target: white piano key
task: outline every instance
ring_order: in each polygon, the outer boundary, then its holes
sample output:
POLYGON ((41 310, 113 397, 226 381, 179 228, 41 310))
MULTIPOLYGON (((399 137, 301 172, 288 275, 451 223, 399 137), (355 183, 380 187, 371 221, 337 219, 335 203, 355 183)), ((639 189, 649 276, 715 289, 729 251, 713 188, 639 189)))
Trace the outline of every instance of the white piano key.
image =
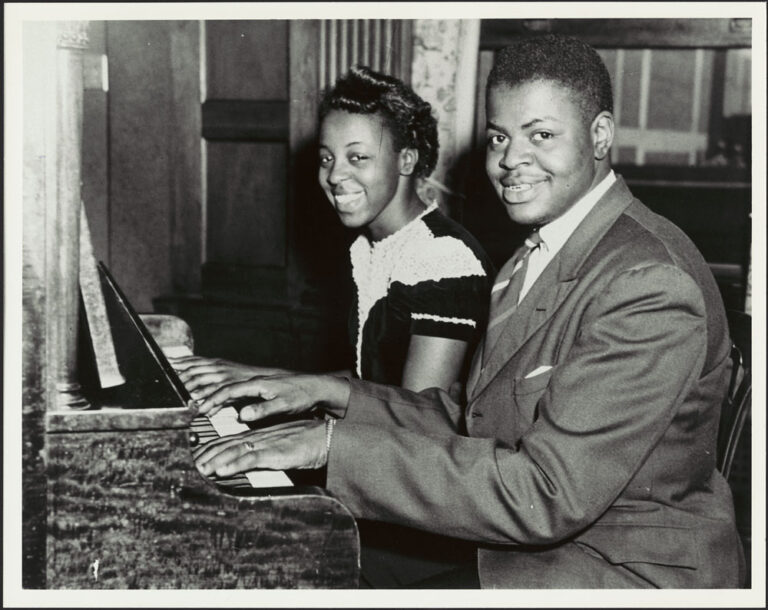
MULTIPOLYGON (((221 436, 237 434, 251 429, 246 424, 238 420, 238 415, 236 410, 232 407, 225 407, 208 418, 215 429, 221 436)), ((244 473, 254 488, 263 487, 280 487, 293 486, 292 480, 282 471, 257 470, 244 473)))
MULTIPOLYGON (((250 429, 246 424, 238 420, 238 412, 232 407, 224 407, 214 415, 207 417, 219 437, 227 436, 241 433, 250 429)), ((255 470, 244 473, 252 487, 256 488, 279 487, 292 487, 293 483, 284 471, 255 470)), ((163 346, 162 350, 167 357, 179 357, 193 355, 188 347, 183 345, 174 345, 170 346, 163 346)), ((205 443, 218 437, 209 433, 196 431, 200 442, 205 443)), ((193 423, 191 427, 193 431, 201 424, 193 423)))

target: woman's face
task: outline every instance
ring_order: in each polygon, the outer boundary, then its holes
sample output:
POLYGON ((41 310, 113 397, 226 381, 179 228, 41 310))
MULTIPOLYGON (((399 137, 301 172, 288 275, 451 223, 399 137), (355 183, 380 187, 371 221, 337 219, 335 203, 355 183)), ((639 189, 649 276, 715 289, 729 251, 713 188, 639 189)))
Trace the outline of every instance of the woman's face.
POLYGON ((364 115, 334 109, 322 121, 319 140, 319 166, 318 179, 343 224, 349 228, 367 228, 375 234, 377 226, 386 224, 386 214, 382 214, 398 192, 400 176, 400 154, 394 150, 392 136, 379 115, 364 115))

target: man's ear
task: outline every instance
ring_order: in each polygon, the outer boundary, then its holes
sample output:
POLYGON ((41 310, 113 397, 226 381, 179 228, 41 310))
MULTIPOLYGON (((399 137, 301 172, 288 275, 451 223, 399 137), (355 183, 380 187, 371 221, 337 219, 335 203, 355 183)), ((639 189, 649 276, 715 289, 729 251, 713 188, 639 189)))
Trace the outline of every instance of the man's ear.
POLYGON ((591 134, 595 159, 602 160, 609 154, 613 142, 614 134, 614 120, 612 114, 607 111, 602 111, 594 119, 591 126, 591 134))
POLYGON ((401 175, 407 176, 412 175, 418 162, 419 156, 418 150, 413 148, 404 148, 400 151, 399 158, 399 170, 401 175))

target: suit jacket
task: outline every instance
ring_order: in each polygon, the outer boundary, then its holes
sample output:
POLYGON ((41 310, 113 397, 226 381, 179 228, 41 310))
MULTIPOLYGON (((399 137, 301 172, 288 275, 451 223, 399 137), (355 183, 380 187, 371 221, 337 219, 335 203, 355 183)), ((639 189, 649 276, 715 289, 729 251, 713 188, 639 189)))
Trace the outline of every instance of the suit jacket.
MULTIPOLYGON (((728 485, 714 467, 717 426, 729 368, 730 343, 721 297, 707 264, 684 233, 634 198, 620 177, 585 218, 509 318, 483 367, 478 348, 467 385, 468 402, 465 409, 437 388, 420 393, 353 380, 344 418, 337 423, 329 456, 327 487, 359 517, 393 522, 478 542, 478 570, 483 587, 527 587, 521 579, 528 554, 570 543, 611 564, 624 566, 650 585, 664 587, 738 587, 741 555, 728 485)), ((567 573, 569 565, 552 565, 552 573, 567 573)))

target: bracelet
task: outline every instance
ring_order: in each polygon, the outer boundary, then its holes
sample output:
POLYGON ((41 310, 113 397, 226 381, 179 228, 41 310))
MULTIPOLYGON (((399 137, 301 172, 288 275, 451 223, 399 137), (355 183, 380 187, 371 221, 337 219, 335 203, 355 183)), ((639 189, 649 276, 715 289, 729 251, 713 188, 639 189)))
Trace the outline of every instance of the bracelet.
POLYGON ((330 450, 331 439, 333 431, 334 426, 336 422, 335 418, 326 415, 325 423, 326 443, 326 454, 328 454, 330 450))

